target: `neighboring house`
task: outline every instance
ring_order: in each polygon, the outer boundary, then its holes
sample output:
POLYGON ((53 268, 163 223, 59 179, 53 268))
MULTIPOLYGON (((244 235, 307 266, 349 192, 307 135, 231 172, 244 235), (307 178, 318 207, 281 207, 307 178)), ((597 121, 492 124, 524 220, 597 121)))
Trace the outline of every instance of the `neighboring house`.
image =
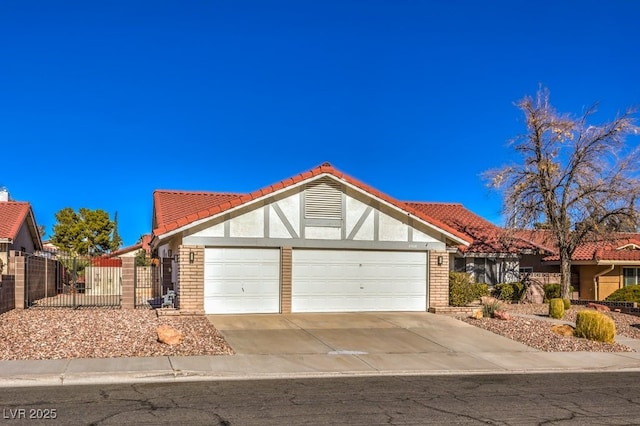
POLYGON ((147 255, 151 256, 151 251, 150 247, 151 235, 147 234, 142 236, 141 240, 137 243, 133 245, 121 248, 115 251, 113 251, 104 256, 109 257, 116 257, 120 258, 127 257, 135 257, 140 250, 144 250, 147 255))
POLYGON ((154 192, 152 249, 160 257, 173 259, 177 270, 176 285, 181 310, 210 314, 369 311, 420 311, 448 305, 449 247, 468 246, 472 242, 466 234, 337 170, 326 163, 311 170, 248 194, 159 190, 154 192))
POLYGON ((10 251, 14 250, 26 253, 33 253, 42 250, 42 243, 32 208, 28 202, 22 202, 10 201, 9 195, 7 191, 3 189, 0 192, 0 261, 3 266, 2 273, 7 274, 8 272, 7 263, 10 251))
MULTIPOLYGON (((572 258, 572 269, 576 271, 579 276, 579 289, 580 299, 587 300, 603 300, 616 290, 625 286, 640 284, 640 233, 621 233, 612 235, 610 239, 606 241, 587 242, 577 248, 572 258)), ((544 263, 552 265, 559 265, 559 255, 544 257, 544 263)))
POLYGON ((470 273, 476 282, 492 285, 520 280, 522 272, 549 272, 554 267, 542 266, 541 259, 544 254, 548 255, 552 253, 545 245, 528 235, 506 231, 472 212, 459 203, 443 203, 407 202, 406 204, 421 212, 427 216, 438 220, 457 230, 465 235, 472 244, 453 247, 450 251, 450 266, 453 271, 470 273))

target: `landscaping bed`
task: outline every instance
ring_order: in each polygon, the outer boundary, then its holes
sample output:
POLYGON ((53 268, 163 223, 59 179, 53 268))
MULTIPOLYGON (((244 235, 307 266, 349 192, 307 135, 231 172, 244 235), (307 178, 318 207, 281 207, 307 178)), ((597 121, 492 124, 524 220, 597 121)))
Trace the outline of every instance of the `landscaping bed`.
MULTIPOLYGON (((490 318, 475 319, 467 317, 459 317, 465 322, 522 343, 536 349, 549 352, 587 351, 596 352, 630 352, 635 350, 617 343, 609 344, 593 341, 582 338, 561 336, 551 331, 552 323, 546 320, 548 316, 548 304, 504 304, 504 310, 510 313, 512 318, 508 320, 502 320, 490 318), (528 315, 523 317, 517 315, 528 315)), ((613 319, 616 325, 616 334, 640 340, 640 317, 614 312, 606 312, 605 314, 613 319)), ((584 309, 590 309, 583 306, 573 306, 565 312, 564 321, 575 322, 577 311, 584 309)))
POLYGON ((74 310, 70 309, 39 309, 13 310, 0 315, 0 360, 18 360, 129 357, 212 355, 233 355, 233 351, 212 324, 203 316, 157 316, 155 310, 145 309, 132 310, 105 308, 83 308, 74 310), (168 324, 182 333, 184 337, 181 343, 173 346, 157 342, 157 327, 162 324, 168 324))

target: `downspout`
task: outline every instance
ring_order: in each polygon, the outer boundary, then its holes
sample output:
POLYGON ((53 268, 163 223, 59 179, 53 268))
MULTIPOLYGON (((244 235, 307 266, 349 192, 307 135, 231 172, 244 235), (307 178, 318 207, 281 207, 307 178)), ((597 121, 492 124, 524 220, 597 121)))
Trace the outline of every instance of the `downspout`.
POLYGON ((595 274, 593 278, 594 284, 594 288, 595 300, 599 301, 599 295, 598 278, 603 275, 610 272, 615 268, 615 264, 611 264, 608 269, 599 272, 595 274))

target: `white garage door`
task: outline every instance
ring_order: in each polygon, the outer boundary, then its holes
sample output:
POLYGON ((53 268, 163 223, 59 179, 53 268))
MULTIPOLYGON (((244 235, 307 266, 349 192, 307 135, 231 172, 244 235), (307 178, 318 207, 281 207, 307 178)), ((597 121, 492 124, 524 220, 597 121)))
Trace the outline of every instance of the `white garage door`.
POLYGON ((243 313, 278 313, 280 309, 279 297, 280 257, 280 249, 212 248, 207 248, 205 252, 205 260, 204 273, 205 277, 204 290, 204 309, 207 314, 243 313))
POLYGON ((388 311, 425 311, 427 280, 426 262, 427 256, 425 252, 338 251, 332 250, 300 250, 293 250, 292 301, 292 312, 388 311))

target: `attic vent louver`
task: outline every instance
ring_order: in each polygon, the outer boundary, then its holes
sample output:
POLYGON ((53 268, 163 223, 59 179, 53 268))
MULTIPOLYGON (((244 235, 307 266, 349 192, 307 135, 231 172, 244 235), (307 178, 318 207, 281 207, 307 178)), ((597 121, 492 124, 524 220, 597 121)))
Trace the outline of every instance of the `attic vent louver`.
POLYGON ((310 219, 342 219, 342 192, 338 183, 329 178, 322 178, 306 185, 305 192, 305 218, 310 219))

